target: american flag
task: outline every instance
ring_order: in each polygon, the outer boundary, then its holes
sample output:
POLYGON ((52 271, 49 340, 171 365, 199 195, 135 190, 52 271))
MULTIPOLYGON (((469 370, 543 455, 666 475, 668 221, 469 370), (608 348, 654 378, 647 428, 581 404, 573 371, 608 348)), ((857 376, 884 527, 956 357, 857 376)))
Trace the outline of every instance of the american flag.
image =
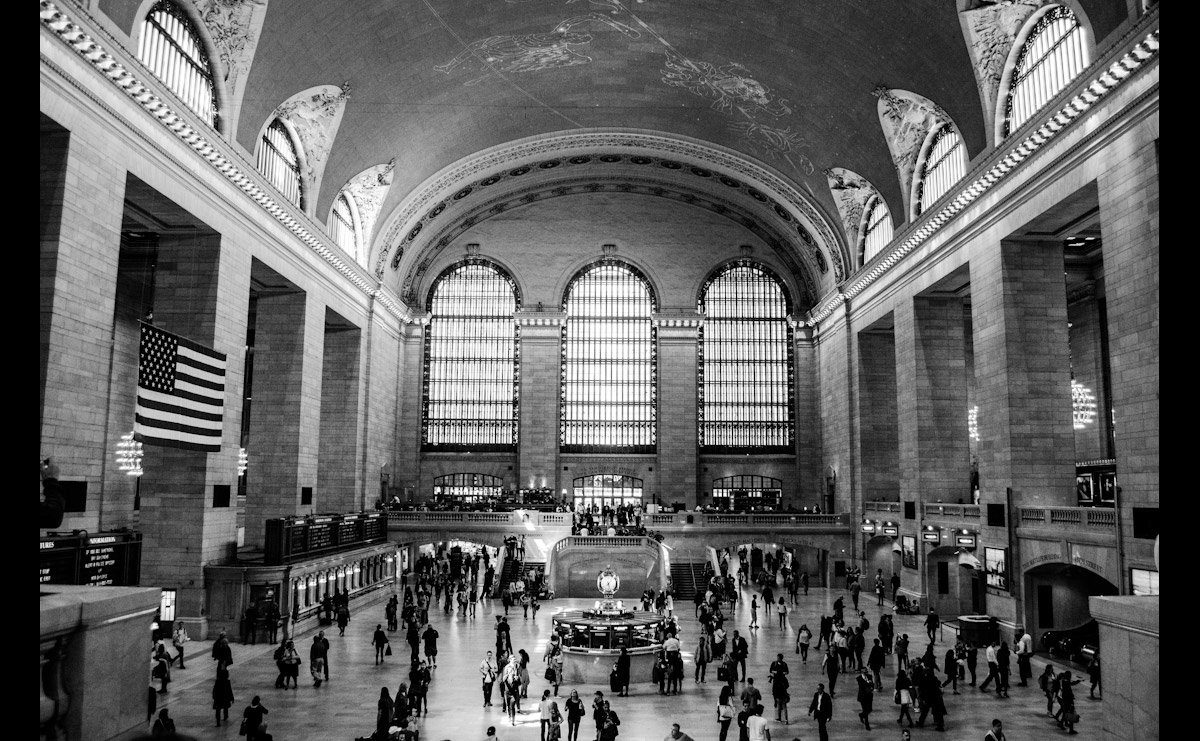
POLYGON ((136 402, 134 438, 144 443, 216 453, 221 447, 226 364, 225 355, 142 322, 140 340, 138 389, 136 402))

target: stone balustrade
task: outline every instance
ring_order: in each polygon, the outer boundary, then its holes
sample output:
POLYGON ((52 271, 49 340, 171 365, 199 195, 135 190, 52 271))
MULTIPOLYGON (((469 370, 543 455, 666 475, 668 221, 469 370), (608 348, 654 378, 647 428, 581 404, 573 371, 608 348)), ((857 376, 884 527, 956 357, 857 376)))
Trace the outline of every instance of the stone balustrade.
POLYGON ((1018 527, 1055 527, 1064 526, 1103 530, 1116 529, 1116 513, 1114 509, 1083 507, 1020 507, 1018 527))
MULTIPOLYGON (((708 527, 735 527, 739 529, 752 529, 773 530, 793 528, 842 531, 850 529, 850 516, 846 513, 822 514, 788 513, 719 513, 675 512, 643 515, 642 525, 649 529, 667 532, 708 527)), ((437 528, 450 524, 460 525, 469 530, 511 529, 528 523, 533 526, 569 527, 573 519, 570 513, 527 511, 497 512, 446 511, 388 511, 387 516, 389 529, 396 530, 437 528)), ((605 537, 606 542, 613 540, 605 537)))

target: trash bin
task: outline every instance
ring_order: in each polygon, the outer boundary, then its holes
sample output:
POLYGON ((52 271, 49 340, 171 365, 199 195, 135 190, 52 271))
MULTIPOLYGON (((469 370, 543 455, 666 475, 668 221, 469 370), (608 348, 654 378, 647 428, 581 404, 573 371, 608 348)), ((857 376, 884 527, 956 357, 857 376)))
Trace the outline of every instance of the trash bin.
POLYGON ((979 647, 987 645, 993 640, 998 639, 999 635, 998 624, 996 618, 986 615, 963 615, 957 617, 960 627, 960 637, 964 642, 979 647))

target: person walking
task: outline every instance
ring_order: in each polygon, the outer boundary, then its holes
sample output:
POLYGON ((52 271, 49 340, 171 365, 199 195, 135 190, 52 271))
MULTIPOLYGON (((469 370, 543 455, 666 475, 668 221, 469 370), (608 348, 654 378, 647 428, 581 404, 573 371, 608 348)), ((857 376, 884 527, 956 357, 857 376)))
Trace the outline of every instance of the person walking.
POLYGON ((831 697, 836 695, 835 688, 838 675, 840 670, 837 657, 834 655, 832 646, 827 646, 825 655, 822 661, 822 668, 825 672, 829 683, 831 697))
POLYGON ((898 669, 909 669, 910 664, 908 655, 909 639, 905 632, 900 638, 896 640, 895 649, 896 660, 898 669))
POLYGON ((873 640, 873 645, 867 660, 867 668, 872 672, 874 685, 877 691, 882 691, 883 687, 880 672, 885 662, 884 651, 878 638, 873 640))
POLYGON ((1091 684, 1089 694, 1090 699, 1097 699, 1095 694, 1097 690, 1101 689, 1101 670, 1099 650, 1098 649, 1087 666, 1087 671, 1091 684))
POLYGON ((947 649, 944 657, 943 668, 946 676, 945 680, 941 683, 941 687, 945 687, 948 684, 953 684, 953 694, 957 695, 961 693, 957 690, 958 668, 955 649, 947 649))
POLYGON ((882 607, 884 604, 884 595, 885 585, 882 573, 882 569, 877 569, 877 573, 875 577, 874 588, 877 595, 877 606, 882 607))
POLYGON ((870 674, 870 670, 865 667, 860 670, 856 679, 857 689, 857 700, 860 705, 860 711, 858 715, 866 730, 871 730, 869 716, 873 708, 873 698, 875 690, 875 686, 870 674))
POLYGON ((763 717, 764 707, 760 704, 753 706, 751 715, 746 720, 746 725, 748 741, 769 741, 770 735, 767 725, 767 720, 763 717))
POLYGON ((576 690, 572 690, 564 705, 566 713, 566 717, 568 728, 567 741, 577 741, 581 719, 586 713, 583 703, 576 690))
POLYGON ((438 642, 439 634, 432 624, 427 624, 422 636, 425 658, 431 668, 436 668, 436 663, 438 651, 438 642))
MULTIPOLYGON (((381 624, 377 624, 376 628, 373 635, 372 642, 375 649, 375 666, 384 662, 385 650, 388 646, 389 642, 386 634, 383 630, 381 624)), ((312 652, 310 650, 310 662, 312 652)))
POLYGON ((295 648, 292 640, 287 640, 282 646, 284 650, 281 660, 284 667, 284 688, 286 689, 290 680, 291 685, 294 690, 298 689, 298 671, 302 660, 295 648))
POLYGON ((664 741, 693 741, 692 737, 681 731, 680 725, 678 723, 674 723, 670 732, 666 736, 664 741))
POLYGON ((733 666, 735 673, 740 666, 741 674, 741 681, 745 681, 746 677, 746 660, 748 656, 748 644, 745 638, 739 635, 739 631, 734 630, 732 635, 731 656, 734 663, 733 666))
POLYGON ((1055 699, 1055 681, 1056 679, 1053 664, 1047 663, 1042 674, 1038 678, 1038 685, 1047 699, 1047 715, 1054 717, 1053 706, 1055 699))
POLYGON ((732 704, 732 689, 727 685, 721 689, 716 709, 717 715, 717 721, 720 729, 719 734, 719 741, 727 741, 729 727, 734 717, 734 710, 732 704))
POLYGON ((749 628, 753 629, 758 627, 758 612, 759 606, 757 593, 751 597, 752 598, 750 606, 751 614, 751 620, 749 626, 749 628))
POLYGON ((777 604, 777 608, 779 627, 781 631, 786 629, 786 618, 788 610, 784 597, 780 597, 777 604))
POLYGON ((620 689, 617 696, 628 696, 628 688, 630 680, 631 664, 631 659, 627 649, 623 646, 615 662, 617 685, 620 689))
POLYGON ((1006 741, 1006 738, 1003 732, 1003 727, 1001 719, 993 719, 991 723, 991 728, 984 737, 983 741, 1006 741))
POLYGON ((785 665, 783 672, 771 671, 771 689, 776 715, 776 720, 786 724, 790 724, 788 713, 788 704, 790 700, 790 695, 788 691, 790 683, 785 665))
POLYGON ((554 697, 558 697, 559 688, 562 682, 564 658, 561 648, 555 645, 548 659, 547 676, 552 685, 554 697))
POLYGON ((976 686, 976 674, 978 655, 978 648, 972 643, 967 643, 965 650, 965 658, 966 668, 970 676, 969 686, 976 686))
POLYGON ((1072 675, 1069 670, 1065 670, 1058 676, 1058 696, 1060 708, 1058 723, 1060 729, 1066 728, 1068 735, 1076 735, 1075 724, 1079 722, 1079 716, 1076 710, 1076 706, 1073 685, 1080 683, 1083 678, 1072 680, 1072 675))
POLYGON ((890 582, 892 594, 891 601, 895 604, 900 586, 900 578, 899 573, 893 572, 890 582))
POLYGON ((325 636, 324 630, 319 630, 314 642, 321 644, 323 650, 320 654, 322 666, 323 681, 328 682, 330 678, 329 673, 330 672, 329 641, 325 636))
POLYGON ((807 596, 809 588, 809 574, 806 572, 802 572, 800 578, 800 586, 804 591, 804 595, 807 596))
POLYGON ((932 712, 936 730, 944 731, 943 718, 946 713, 939 682, 934 671, 928 669, 922 672, 917 683, 921 705, 921 709, 917 719, 917 726, 922 728, 928 714, 932 712))
POLYGON ((602 691, 595 691, 594 698, 592 704, 592 716, 595 723, 595 741, 599 741, 603 729, 605 725, 605 703, 602 691))
POLYGON ((348 607, 346 604, 342 604, 337 609, 337 623, 339 630, 339 635, 344 636, 346 628, 350 619, 350 615, 348 607))
POLYGON ((219 727, 223 718, 228 723, 229 709, 235 700, 230 679, 230 674, 228 668, 219 663, 217 668, 215 681, 212 689, 213 707, 216 721, 215 725, 219 727))
POLYGON ((823 643, 828 644, 832 636, 832 617, 823 615, 820 619, 819 626, 818 642, 816 646, 816 650, 820 650, 823 643))
POLYGON ((702 629, 699 633, 699 636, 694 658, 695 664, 695 683, 697 684, 705 682, 707 664, 712 661, 711 636, 707 630, 702 629))
POLYGON ((410 646, 410 664, 419 662, 419 653, 420 635, 416 619, 409 619, 406 630, 406 640, 410 646))
POLYGON ((892 620, 892 616, 889 614, 881 615, 877 631, 881 644, 884 648, 885 654, 889 654, 893 653, 893 646, 894 626, 892 620))
POLYGON ((984 681, 978 687, 979 691, 985 691, 993 679, 997 680, 997 694, 999 694, 999 672, 997 652, 1000 644, 994 639, 987 647, 985 652, 986 660, 988 667, 988 674, 984 681))
POLYGON ((998 677, 997 688, 997 695, 1003 697, 1008 697, 1010 670, 1010 657, 1011 653, 1006 641, 1004 641, 996 652, 998 677))
POLYGON ((551 721, 551 706, 553 702, 550 698, 550 690, 544 690, 538 706, 540 725, 540 741, 547 741, 547 731, 551 721))
POLYGON ((229 666, 233 663, 231 648, 225 631, 220 631, 217 639, 214 643, 211 650, 211 655, 212 659, 229 666))
POLYGON ((493 656, 493 651, 487 651, 486 655, 479 665, 479 670, 482 680, 483 707, 492 707, 492 695, 493 685, 499 673, 499 668, 493 656))
POLYGON ((904 669, 898 669, 895 684, 894 703, 900 705, 900 710, 897 723, 902 724, 904 719, 907 718, 909 727, 913 727, 915 724, 911 714, 911 708, 913 700, 911 681, 904 669))
POLYGON ((930 608, 929 613, 924 622, 924 623, 930 643, 936 643, 936 634, 940 624, 940 619, 934 609, 930 608))
POLYGON ((819 683, 808 710, 808 714, 814 717, 818 725, 818 732, 820 741, 830 741, 826 725, 831 718, 833 711, 832 696, 825 692, 825 686, 819 683))
POLYGON ((169 716, 168 708, 164 708, 159 711, 158 716, 151 728, 151 738, 174 738, 176 733, 174 721, 169 716))
POLYGON ((185 627, 181 621, 176 621, 176 625, 172 637, 172 643, 178 654, 169 662, 173 665, 177 661, 180 669, 182 670, 186 668, 184 664, 184 646, 190 639, 185 627))
POLYGON ((328 655, 328 647, 321 633, 313 637, 313 642, 310 648, 310 670, 314 678, 314 686, 319 687, 321 684, 323 675, 327 675, 327 670, 326 663, 328 655), (317 675, 319 671, 321 675, 317 675))
POLYGON ((849 586, 853 608, 855 612, 859 612, 859 604, 861 589, 861 584, 855 579, 849 586))
POLYGON ((806 624, 802 624, 800 628, 797 632, 796 643, 796 652, 802 656, 802 663, 806 664, 812 634, 806 624))
POLYGON ((243 719, 245 726, 245 734, 247 741, 259 741, 267 736, 264 718, 270 711, 261 703, 260 697, 256 695, 251 699, 251 704, 243 710, 243 719))
POLYGON ((1014 647, 1017 657, 1018 671, 1019 679, 1018 686, 1024 687, 1028 686, 1028 680, 1032 678, 1031 658, 1033 653, 1032 646, 1032 638, 1027 630, 1021 629, 1021 636, 1016 643, 1014 647))
POLYGON ((272 645, 278 642, 278 631, 281 620, 280 608, 277 602, 273 598, 267 602, 263 612, 263 619, 268 636, 269 642, 272 645))

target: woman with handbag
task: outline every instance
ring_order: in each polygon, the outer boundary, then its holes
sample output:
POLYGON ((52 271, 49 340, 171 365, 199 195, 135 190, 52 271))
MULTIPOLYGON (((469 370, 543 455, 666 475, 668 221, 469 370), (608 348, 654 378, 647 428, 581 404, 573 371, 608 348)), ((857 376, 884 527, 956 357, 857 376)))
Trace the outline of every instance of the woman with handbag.
POLYGON ((286 690, 289 680, 293 689, 298 689, 298 675, 301 659, 295 648, 292 640, 288 640, 285 645, 282 661, 285 669, 284 684, 286 690))
POLYGON ((727 741, 729 727, 734 717, 734 710, 732 704, 732 688, 727 685, 721 689, 717 707, 717 720, 720 727, 719 741, 727 741))
POLYGON ((383 663, 385 655, 390 654, 390 648, 389 641, 386 634, 383 630, 381 624, 377 624, 376 628, 373 634, 372 643, 375 649, 375 665, 383 663))
POLYGON ((911 688, 913 686, 904 669, 898 669, 895 685, 894 703, 900 705, 900 711, 897 723, 902 724, 904 719, 907 717, 910 729, 915 724, 911 714, 912 696, 911 688))
POLYGON ((802 663, 806 663, 811 640, 812 634, 806 624, 802 624, 797 633, 796 644, 796 652, 802 656, 802 663))
POLYGON ((958 665, 956 655, 954 649, 947 649, 944 658, 944 670, 946 678, 941 684, 942 688, 948 684, 952 684, 953 694, 960 694, 957 689, 958 671, 958 665))
POLYGON ((572 690, 568 698, 565 703, 566 716, 568 728, 567 741, 578 741, 579 728, 582 717, 587 713, 577 690, 572 690))
POLYGON ((1059 728, 1066 728, 1070 736, 1078 733, 1073 726, 1080 721, 1080 717, 1076 711, 1074 692, 1072 686, 1081 682, 1083 678, 1072 680, 1072 673, 1068 670, 1059 674, 1059 687, 1058 694, 1060 706, 1060 718, 1058 722, 1059 728))

